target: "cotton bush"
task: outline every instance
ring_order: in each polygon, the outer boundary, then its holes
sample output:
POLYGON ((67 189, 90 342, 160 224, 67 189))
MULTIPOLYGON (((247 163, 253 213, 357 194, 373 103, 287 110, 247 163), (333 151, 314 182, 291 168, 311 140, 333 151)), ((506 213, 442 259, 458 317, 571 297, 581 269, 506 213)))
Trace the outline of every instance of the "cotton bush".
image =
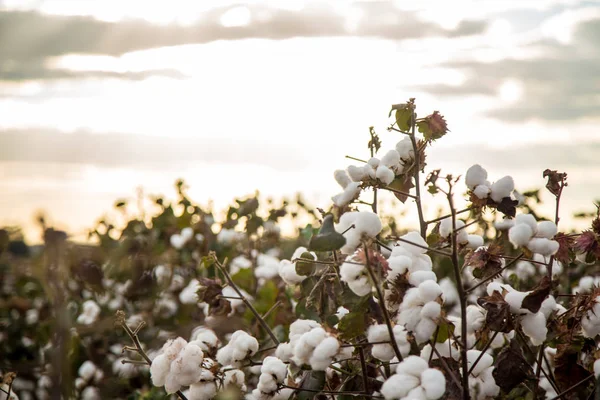
MULTIPOLYGON (((569 389, 571 398, 589 398, 600 369, 600 354, 595 343, 600 333, 600 275, 596 272, 600 255, 600 217, 591 212, 591 225, 582 232, 566 232, 557 215, 545 215, 538 206, 541 197, 534 191, 524 191, 511 176, 491 176, 477 163, 464 171, 442 171, 429 166, 428 150, 448 133, 446 121, 439 112, 417 117, 414 100, 392 106, 390 133, 383 140, 370 128, 368 154, 357 155, 355 164, 334 171, 332 185, 339 185, 339 194, 315 208, 300 197, 279 202, 256 195, 237 199, 223 212, 194 204, 183 182, 176 183, 177 200, 152 199, 157 211, 131 217, 122 228, 102 220, 91 234, 95 244, 84 246, 71 242, 66 234, 45 226, 43 247, 30 249, 30 255, 17 254, 18 232, 0 230, 0 354, 4 391, 23 398, 145 398, 230 399, 270 400, 324 396, 335 398, 379 396, 388 399, 524 399, 537 389, 539 398, 552 398, 569 389), (399 211, 387 205, 401 203, 419 219, 416 226, 399 211), (286 225, 298 234, 292 237, 283 236, 286 225), (430 203, 426 191, 440 200, 442 205, 430 203)), ((562 217, 561 196, 568 196, 566 174, 545 169, 540 180, 562 217)))

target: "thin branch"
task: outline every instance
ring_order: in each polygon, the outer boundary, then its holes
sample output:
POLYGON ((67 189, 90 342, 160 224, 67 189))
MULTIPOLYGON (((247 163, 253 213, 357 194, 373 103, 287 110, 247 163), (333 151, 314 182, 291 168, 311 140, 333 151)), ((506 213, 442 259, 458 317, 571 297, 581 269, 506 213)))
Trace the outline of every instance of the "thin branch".
POLYGON ((507 264, 499 271, 495 274, 491 275, 487 277, 476 285, 466 290, 466 293, 469 294, 476 289, 482 285, 490 280, 495 278, 496 277, 502 272, 513 265, 514 264, 525 255, 522 253, 517 257, 515 258, 507 264))
POLYGON ((365 358, 364 353, 364 349, 361 347, 358 348, 359 353, 359 357, 361 365, 361 370, 363 382, 364 389, 364 393, 367 394, 370 392, 367 371, 367 367, 365 358))
POLYGON ((382 311, 385 321, 392 346, 395 354, 399 361, 403 361, 403 358, 397 343, 395 337, 393 330, 391 319, 385 304, 385 299, 374 273, 371 267, 369 257, 369 253, 366 244, 364 244, 364 252, 366 260, 366 268, 371 279, 376 289, 380 307, 382 311))
POLYGON ((473 370, 476 366, 487 350, 495 339, 499 331, 494 331, 494 333, 491 338, 486 345, 481 351, 479 356, 478 357, 472 365, 468 372, 469 376, 471 374, 473 370))
POLYGON ((274 343, 278 345, 280 343, 268 325, 251 303, 243 294, 234 282, 229 274, 220 262, 214 252, 211 252, 210 254, 214 261, 217 267, 225 277, 229 284, 234 290, 238 295, 244 303, 251 311, 257 319, 262 327, 268 334, 271 338, 274 343))
POLYGON ((350 159, 364 163, 367 163, 367 161, 357 158, 347 155, 345 157, 349 159, 350 159))
POLYGON ((303 391, 307 392, 316 393, 340 395, 365 396, 367 397, 383 399, 385 397, 376 395, 369 394, 359 391, 339 391, 319 390, 304 388, 294 387, 286 385, 282 385, 279 387, 292 389, 296 391, 303 391))
POLYGON ((421 248, 431 252, 434 253, 448 257, 451 257, 451 254, 443 251, 428 247, 429 246, 424 246, 402 238, 397 236, 396 236, 391 235, 386 238, 388 239, 395 240, 413 245, 413 246, 421 248))
POLYGON ((576 389, 576 388, 594 378, 594 377, 593 373, 578 383, 572 386, 550 400, 557 400, 562 398, 567 394, 576 389))
MULTIPOLYGON (((430 224, 435 223, 444 219, 448 218, 452 216, 450 213, 449 215, 445 215, 425 222, 427 223, 425 224, 430 224)), ((458 211, 456 211, 456 214, 460 214, 471 210, 475 207, 469 207, 458 211)))
POLYGON ((387 190, 394 193, 406 196, 410 198, 412 198, 416 200, 420 200, 419 199, 418 195, 413 195, 407 192, 405 192, 392 188, 388 186, 383 186, 385 187, 381 187, 381 189, 387 190))

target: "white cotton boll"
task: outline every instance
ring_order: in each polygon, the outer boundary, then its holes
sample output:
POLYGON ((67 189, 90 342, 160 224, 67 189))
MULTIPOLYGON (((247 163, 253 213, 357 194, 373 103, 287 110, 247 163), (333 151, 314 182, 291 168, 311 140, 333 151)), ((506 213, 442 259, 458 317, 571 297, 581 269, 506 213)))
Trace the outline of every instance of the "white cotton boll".
POLYGON ((375 168, 369 164, 365 164, 363 167, 365 178, 366 179, 370 178, 371 179, 375 179, 376 177, 376 166, 375 168))
POLYGON ((519 261, 516 265, 515 269, 515 273, 519 280, 524 281, 531 277, 535 275, 536 271, 536 269, 533 265, 532 263, 525 261, 519 261))
POLYGON ((486 293, 490 296, 492 295, 495 290, 501 294, 506 290, 506 291, 511 292, 515 290, 510 287, 511 286, 501 284, 500 282, 490 282, 486 287, 486 293))
MULTIPOLYGON (((88 386, 82 391, 81 395, 81 399, 84 400, 101 400, 100 392, 98 388, 92 386, 88 386)), ((11 393, 11 399, 13 399, 14 398, 11 393)))
POLYGON ((520 313, 524 312, 529 313, 529 311, 522 309, 522 303, 524 299, 530 292, 522 292, 514 290, 508 293, 504 296, 505 300, 510 306, 512 313, 520 313))
POLYGON ((421 283, 418 287, 420 297, 426 302, 434 301, 442 294, 442 290, 438 284, 434 281, 429 280, 421 283))
POLYGON ((444 395, 446 388, 446 381, 443 373, 437 369, 429 368, 421 374, 421 385, 425 391, 427 399, 433 400, 438 399, 444 395))
POLYGON ((236 369, 232 370, 228 370, 224 372, 224 380, 223 382, 225 387, 236 386, 242 391, 246 391, 245 379, 245 375, 243 371, 236 369))
POLYGON ((399 163, 400 163, 400 155, 397 150, 392 149, 387 152, 382 158, 380 162, 380 166, 382 165, 387 167, 389 168, 393 167, 399 163))
POLYGON ((397 143, 395 147, 401 159, 406 160, 413 158, 414 158, 414 151, 412 143, 409 137, 407 136, 397 143))
POLYGON ((387 280, 391 282, 395 280, 398 276, 403 274, 408 271, 408 270, 412 265, 412 258, 405 256, 393 256, 388 259, 388 264, 390 268, 387 274, 387 280))
POLYGON ((231 275, 234 275, 240 271, 240 270, 245 269, 252 267, 252 261, 247 258, 248 257, 242 256, 238 256, 234 258, 233 258, 229 264, 229 270, 231 275))
POLYGON ((395 178, 395 173, 390 169, 384 165, 381 165, 377 168, 376 173, 376 178, 387 185, 389 185, 395 178))
POLYGON ((540 312, 533 314, 528 314, 522 317, 521 324, 524 334, 529 337, 533 345, 536 346, 541 345, 545 340, 547 335, 546 320, 545 316, 540 312))
POLYGON ((199 346, 188 343, 180 353, 178 358, 172 363, 170 371, 171 374, 175 374, 177 382, 183 386, 188 386, 199 381, 202 372, 201 367, 204 355, 199 346))
POLYGON ((411 390, 418 386, 420 383, 419 377, 414 376, 411 374, 394 374, 387 379, 382 386, 380 390, 381 394, 387 399, 401 399, 405 397, 408 393, 411 390))
POLYGON ((396 370, 396 374, 406 374, 411 375, 415 377, 420 378, 421 374, 428 368, 428 363, 423 359, 417 356, 413 355, 405 358, 402 362, 398 364, 396 370))
POLYGON ((410 391, 406 396, 406 399, 417 400, 428 400, 426 396, 425 390, 420 386, 418 386, 410 391))
POLYGON ((194 233, 193 228, 189 227, 187 227, 181 230, 181 236, 187 241, 193 237, 194 235, 194 233))
POLYGON ((512 176, 506 176, 492 184, 491 189, 491 197, 495 202, 500 203, 504 197, 510 197, 511 192, 514 190, 514 182, 512 176))
POLYGON ((263 393, 268 394, 276 391, 278 386, 276 381, 274 377, 272 375, 268 374, 261 374, 259 378, 259 381, 257 387, 258 390, 263 393))
POLYGON ((357 280, 366 275, 366 270, 364 265, 357 263, 350 255, 346 260, 340 267, 340 276, 341 280, 348 283, 352 281, 357 280))
POLYGON ((337 183, 344 189, 351 183, 350 177, 348 175, 345 170, 336 170, 334 173, 334 177, 337 183))
POLYGON ((485 185, 487 178, 487 171, 479 165, 475 164, 468 169, 466 175, 465 179, 465 183, 469 189, 473 190, 476 187, 480 185, 485 185))
POLYGON ((310 331, 315 328, 320 327, 319 323, 313 320, 307 320, 299 319, 295 321, 290 325, 290 337, 294 336, 301 335, 310 331))
POLYGON ((180 292, 179 297, 181 303, 186 304, 194 304, 198 302, 197 292, 200 287, 200 282, 196 279, 192 279, 186 287, 180 292))
POLYGON ((278 382, 283 382, 287 374, 287 367, 282 361, 275 357, 269 356, 264 359, 261 368, 261 374, 267 374, 274 375, 278 382))
POLYGON ((179 234, 172 234, 170 238, 170 243, 173 247, 177 249, 181 249, 185 244, 187 240, 181 235, 179 234))
POLYGON ((401 256, 404 256, 412 259, 413 255, 412 253, 407 250, 403 247, 398 245, 394 245, 396 246, 393 246, 391 251, 390 258, 401 256))
POLYGON ((176 393, 179 389, 180 391, 181 386, 178 382, 177 375, 172 373, 169 373, 166 378, 165 385, 164 384, 165 391, 169 394, 176 393))
POLYGON ((546 319, 549 317, 552 312, 556 309, 557 305, 557 303, 554 297, 555 296, 549 295, 541 304, 539 312, 543 314, 546 319))
POLYGON ((77 319, 77 323, 87 325, 89 325, 97 321, 100 314, 101 310, 97 303, 92 300, 86 300, 82 306, 82 312, 77 319))
POLYGON ((482 199, 486 199, 489 195, 491 191, 490 187, 484 184, 479 184, 481 185, 477 185, 473 191, 473 192, 477 198, 482 199))
POLYGON ((372 346, 371 353, 373 357, 379 360, 384 361, 389 361, 394 358, 394 351, 392 346, 388 344, 376 344, 372 346))
POLYGON ((548 239, 551 239, 559 232, 555 223, 551 221, 542 221, 537 224, 537 236, 548 239))
POLYGON ((362 166, 358 166, 350 165, 352 166, 348 166, 347 171, 352 181, 356 182, 360 182, 365 179, 366 176, 364 167, 362 166))
POLYGON ((414 333, 416 341, 420 344, 430 340, 437 327, 437 323, 434 320, 426 318, 422 318, 418 323, 415 329, 414 333))
POLYGON ((481 356, 481 351, 477 350, 467 350, 467 357, 469 368, 470 370, 474 364, 477 360, 477 363, 473 369, 471 373, 476 377, 480 374, 485 370, 492 366, 494 361, 492 356, 486 353, 481 356))
POLYGON ((381 232, 382 228, 382 223, 377 214, 370 212, 359 212, 356 218, 355 225, 356 223, 356 229, 371 238, 373 238, 381 232))
POLYGON ((593 365, 594 375, 597 380, 600 375, 600 359, 599 359, 595 361, 593 365))
POLYGON ((290 285, 294 285, 302 282, 307 276, 298 275, 296 272, 296 265, 288 260, 281 260, 279 267, 279 274, 286 284, 290 285))
POLYGON ((556 241, 545 238, 532 238, 527 244, 527 248, 533 252, 540 254, 544 256, 549 256, 554 255, 558 251, 560 246, 558 242, 556 241))
POLYGON ((97 370, 98 370, 96 366, 92 361, 88 360, 85 360, 81 365, 78 370, 78 374, 79 376, 80 377, 86 381, 88 381, 93 377, 97 370))
POLYGON ((389 340, 389 333, 387 327, 387 325, 383 324, 375 324, 377 325, 372 325, 368 328, 367 333, 367 338, 369 342, 376 342, 389 340))
POLYGON ((434 319, 439 317, 441 313, 441 305, 436 302, 433 301, 426 303, 421 310, 421 316, 424 318, 434 319))
POLYGON ((408 281, 413 286, 418 286, 425 281, 431 280, 432 281, 437 281, 437 277, 433 271, 416 271, 411 273, 410 273, 408 281))
POLYGON ((366 163, 375 169, 380 165, 380 161, 379 159, 375 157, 371 157, 366 163))
POLYGON ((289 343, 280 343, 277 348, 275 354, 276 357, 284 361, 290 361, 294 354, 294 347, 289 343))
POLYGON ((468 240, 467 247, 472 249, 476 249, 484 245, 484 240, 482 236, 473 234, 469 234, 467 240, 468 240))
POLYGON ((339 207, 343 207, 349 204, 353 201, 357 199, 360 193, 360 182, 350 182, 345 188, 343 192, 332 197, 332 200, 335 205, 339 207))
POLYGON ((495 229, 500 230, 507 230, 511 228, 515 225, 515 220, 506 218, 496 222, 494 224, 495 229))
POLYGON ((201 348, 201 350, 207 352, 218 347, 219 340, 214 331, 204 327, 205 326, 201 326, 194 329, 191 336, 190 343, 195 344, 201 348))
POLYGON ((459 302, 459 296, 458 291, 455 284, 452 280, 446 277, 439 281, 439 285, 442 290, 442 297, 445 304, 455 304, 459 302))
POLYGON ((418 232, 414 231, 401 236, 401 238, 412 243, 408 243, 403 241, 397 244, 406 250, 413 256, 418 256, 427 252, 427 244, 425 240, 421 236, 418 232), (414 244, 418 245, 423 247, 414 246, 414 244))
MULTIPOLYGON (((452 218, 448 217, 441 221, 439 229, 440 236, 446 238, 450 236, 453 231, 452 218)), ((457 242, 461 244, 468 242, 468 235, 466 231, 462 229, 465 225, 464 221, 456 219, 455 225, 457 232, 457 242)))
POLYGON ((217 393, 217 388, 215 382, 200 382, 190 386, 189 395, 187 398, 190 400, 208 400, 213 398, 217 393))
POLYGON ((473 333, 478 330, 482 328, 485 322, 486 316, 484 310, 479 307, 475 305, 468 305, 467 308, 467 315, 466 320, 468 321, 467 332, 469 333, 473 333))
POLYGON ((529 242, 533 236, 533 232, 529 225, 518 223, 511 228, 510 227, 509 234, 509 240, 515 247, 519 247, 526 246, 529 242))
POLYGON ((420 254, 422 255, 414 256, 412 258, 412 266, 409 267, 409 272, 422 271, 431 271, 433 266, 431 259, 428 255, 424 254, 420 254))
POLYGON ((534 234, 537 233, 538 224, 534 216, 530 214, 520 214, 516 216, 515 220, 515 224, 519 225, 520 224, 525 224, 529 226, 534 234))
POLYGON ((170 362, 164 354, 160 354, 154 359, 150 368, 151 377, 153 385, 159 387, 164 386, 168 373, 169 373, 171 361, 170 362))

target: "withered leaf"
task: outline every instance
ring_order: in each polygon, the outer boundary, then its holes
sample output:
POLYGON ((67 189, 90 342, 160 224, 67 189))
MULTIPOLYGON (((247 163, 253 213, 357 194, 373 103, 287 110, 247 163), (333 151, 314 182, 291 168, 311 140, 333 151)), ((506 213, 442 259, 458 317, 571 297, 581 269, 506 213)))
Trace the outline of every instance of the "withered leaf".
POLYGON ((546 187, 554 196, 559 196, 561 192, 563 187, 567 185, 566 181, 567 177, 567 173, 560 173, 555 170, 546 169, 543 173, 543 177, 547 177, 548 181, 546 187))
POLYGON ((527 379, 535 379, 532 368, 524 358, 520 349, 514 340, 512 341, 509 347, 505 347, 496 359, 496 364, 492 374, 497 384, 501 388, 503 392, 508 393, 521 383, 527 379))
POLYGON ((557 234, 554 238, 559 244, 559 249, 555 255, 555 259, 560 262, 566 264, 570 263, 570 251, 573 247, 575 243, 573 237, 568 236, 561 232, 557 234))
MULTIPOLYGON (((554 373, 557 385, 561 392, 589 377, 591 374, 588 370, 578 363, 579 359, 579 352, 576 348, 572 348, 568 343, 563 345, 559 345, 557 354, 555 358, 555 365, 556 367, 554 373)), ((568 399, 578 399, 581 393, 576 390, 569 394, 573 396, 564 396, 568 399)), ((586 389, 586 385, 582 385, 581 389, 586 389)))
MULTIPOLYGON (((518 201, 517 200, 513 200, 509 197, 504 197, 501 201, 500 203, 493 203, 495 204, 498 211, 504 214, 513 218, 515 217, 516 213, 516 206, 518 205, 518 201)), ((493 202, 491 199, 489 200, 493 202)))
POLYGON ((408 199, 407 195, 400 193, 399 192, 403 192, 408 194, 414 186, 412 179, 412 177, 407 174, 403 174, 403 175, 396 178, 387 186, 398 191, 398 192, 394 192, 395 197, 403 203, 408 199))
POLYGON ((514 326, 509 304, 504 299, 502 295, 498 291, 494 291, 491 296, 483 297, 478 299, 478 304, 487 311, 486 318, 486 327, 493 331, 498 331, 507 333, 513 330, 514 326))
POLYGON ((521 307, 526 309, 532 312, 532 313, 536 313, 540 310, 542 302, 547 298, 550 293, 552 286, 551 280, 548 276, 544 276, 540 282, 534 290, 524 298, 522 302, 521 307))
POLYGON ((496 243, 492 243, 487 249, 483 248, 477 250, 469 253, 465 258, 465 265, 473 267, 473 275, 477 278, 481 279, 496 275, 501 272, 502 266, 502 262, 501 258, 502 254, 502 248, 496 243))
POLYGON ((210 305, 214 302, 218 302, 218 298, 222 292, 222 285, 220 279, 199 278, 199 287, 196 293, 198 297, 198 302, 205 302, 210 305))

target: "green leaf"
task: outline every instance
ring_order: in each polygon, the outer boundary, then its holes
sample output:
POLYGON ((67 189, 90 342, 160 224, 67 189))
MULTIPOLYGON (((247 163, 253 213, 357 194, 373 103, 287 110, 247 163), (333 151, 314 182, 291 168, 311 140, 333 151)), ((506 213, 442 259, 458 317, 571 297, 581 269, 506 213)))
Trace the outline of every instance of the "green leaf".
POLYGON ((413 111, 411 107, 407 104, 404 104, 403 107, 396 109, 395 117, 398 128, 399 129, 405 132, 409 131, 411 126, 411 122, 413 111))
MULTIPOLYGON (((387 186, 398 191, 406 193, 410 193, 410 189, 414 187, 411 176, 401 176, 396 178, 387 186)), ((403 204, 407 200, 408 196, 400 193, 394 192, 394 194, 403 204)))
POLYGON ((367 314, 362 312, 350 312, 343 317, 340 321, 338 325, 338 329, 341 333, 341 337, 347 340, 350 340, 356 337, 361 335, 365 333, 366 327, 366 318, 367 314))
MULTIPOLYGON (((295 265, 295 269, 297 274, 303 276, 307 276, 311 275, 314 271, 316 266, 315 263, 308 261, 298 260, 295 265)), ((309 252, 305 252, 301 254, 300 258, 307 259, 313 259, 313 255, 309 252)))
POLYGON ((455 327, 452 323, 448 321, 443 321, 439 326, 437 336, 434 340, 438 343, 442 343, 446 341, 454 333, 455 327))
POLYGON ((428 188, 428 192, 432 194, 437 194, 439 190, 438 190, 437 186, 436 186, 432 184, 428 188))
POLYGON ((232 276, 232 279, 237 286, 249 292, 252 291, 253 285, 255 280, 252 268, 245 268, 240 270, 232 276))

